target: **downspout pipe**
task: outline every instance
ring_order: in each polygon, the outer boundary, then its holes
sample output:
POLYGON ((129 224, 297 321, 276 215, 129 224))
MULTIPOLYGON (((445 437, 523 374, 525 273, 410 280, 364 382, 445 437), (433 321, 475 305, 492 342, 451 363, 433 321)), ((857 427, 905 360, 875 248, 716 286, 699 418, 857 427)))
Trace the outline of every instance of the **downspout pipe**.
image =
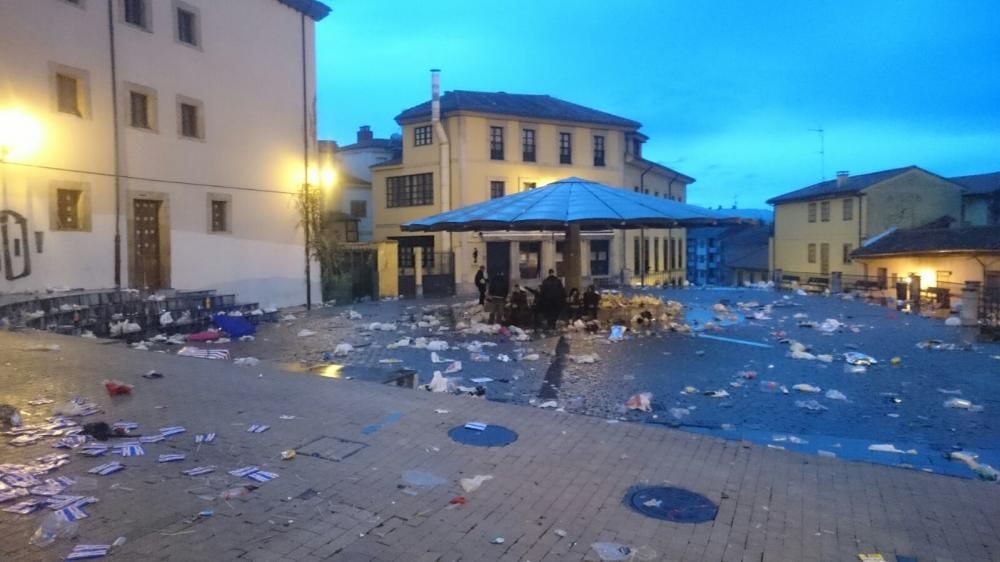
POLYGON ((309 124, 308 101, 307 56, 306 23, 304 14, 301 14, 301 50, 302 72, 302 104, 303 128, 303 207, 305 211, 304 232, 305 243, 304 247, 305 265, 306 304, 307 310, 311 310, 312 301, 311 288, 311 257, 310 253, 311 231, 311 216, 312 212, 309 191, 309 124))
POLYGON ((117 80, 114 16, 113 6, 115 0, 108 0, 108 21, 112 112, 114 163, 114 183, 115 205, 114 218, 115 222, 114 233, 114 260, 113 279, 115 288, 121 290, 121 270, 122 266, 121 235, 121 168, 119 114, 117 80))
MULTIPOLYGON (((434 132, 439 140, 440 191, 441 199, 441 212, 451 211, 450 166, 450 144, 448 136, 440 118, 440 69, 431 69, 431 119, 434 132)), ((442 251, 451 251, 453 234, 449 233, 442 237, 442 251)))
MULTIPOLYGON (((646 260, 647 262, 648 256, 646 250, 645 228, 640 228, 640 255, 639 260, 641 271, 640 279, 642 287, 645 287, 645 274, 647 267, 646 260)), ((645 195, 644 182, 644 176, 655 166, 651 162, 640 175, 640 194, 645 195)))

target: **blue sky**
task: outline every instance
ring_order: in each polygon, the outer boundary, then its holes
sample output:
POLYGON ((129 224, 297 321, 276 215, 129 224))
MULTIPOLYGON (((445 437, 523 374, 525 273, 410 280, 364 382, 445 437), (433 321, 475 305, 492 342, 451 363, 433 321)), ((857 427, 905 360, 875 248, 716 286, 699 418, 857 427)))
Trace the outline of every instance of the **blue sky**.
POLYGON ((994 1, 955 0, 730 2, 515 0, 492 2, 472 0, 328 0, 333 12, 317 27, 319 137, 351 143, 358 125, 369 124, 381 138, 399 129, 392 118, 402 109, 429 99, 429 68, 442 68, 442 90, 457 89, 547 94, 640 121, 649 138, 644 155, 698 179, 688 192, 690 203, 761 208, 769 197, 820 181, 819 126, 825 130, 825 176, 830 179, 837 169, 860 173, 914 164, 945 176, 1000 171, 1000 11, 994 1))

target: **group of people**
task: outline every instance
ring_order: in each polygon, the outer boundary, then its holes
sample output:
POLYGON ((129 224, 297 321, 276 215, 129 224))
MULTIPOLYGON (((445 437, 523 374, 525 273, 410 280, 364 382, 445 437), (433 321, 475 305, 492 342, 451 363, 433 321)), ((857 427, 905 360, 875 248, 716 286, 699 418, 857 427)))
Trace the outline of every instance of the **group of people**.
POLYGON ((601 296, 593 285, 589 286, 582 296, 576 288, 571 289, 568 295, 562 282, 555 274, 553 269, 548 269, 548 275, 542 282, 538 290, 515 284, 511 290, 505 272, 499 272, 491 276, 487 275, 485 266, 480 266, 475 276, 474 282, 479 292, 479 302, 490 313, 490 323, 505 322, 537 324, 539 318, 544 318, 547 329, 552 330, 565 311, 574 319, 584 316, 596 318, 601 296), (534 306, 529 303, 529 291, 534 297, 534 306))

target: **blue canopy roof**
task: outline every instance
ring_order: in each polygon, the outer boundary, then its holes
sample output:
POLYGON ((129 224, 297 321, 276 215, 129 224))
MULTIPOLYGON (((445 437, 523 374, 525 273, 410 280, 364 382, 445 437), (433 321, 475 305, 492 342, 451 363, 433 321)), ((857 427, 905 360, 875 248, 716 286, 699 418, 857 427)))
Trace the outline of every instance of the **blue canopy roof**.
POLYGON ((571 224, 579 225, 582 230, 598 230, 640 228, 666 228, 716 224, 720 222, 738 222, 738 219, 724 213, 670 200, 637 193, 627 189, 611 187, 576 177, 568 177, 539 188, 468 206, 406 223, 401 228, 405 231, 441 231, 564 230, 571 224))

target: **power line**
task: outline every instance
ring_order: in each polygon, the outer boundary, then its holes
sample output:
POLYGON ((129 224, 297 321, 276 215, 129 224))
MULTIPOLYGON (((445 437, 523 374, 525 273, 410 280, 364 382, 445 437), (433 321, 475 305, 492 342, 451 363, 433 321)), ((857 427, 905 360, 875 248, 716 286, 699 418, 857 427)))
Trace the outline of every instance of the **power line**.
POLYGON ((202 187, 266 193, 297 195, 297 192, 291 191, 286 191, 247 187, 233 186, 218 184, 201 183, 123 175, 109 173, 42 165, 13 162, 0 162, 0 164, 53 171, 76 173, 95 176, 113 178, 117 177, 124 179, 136 181, 171 184, 189 187, 202 187))

